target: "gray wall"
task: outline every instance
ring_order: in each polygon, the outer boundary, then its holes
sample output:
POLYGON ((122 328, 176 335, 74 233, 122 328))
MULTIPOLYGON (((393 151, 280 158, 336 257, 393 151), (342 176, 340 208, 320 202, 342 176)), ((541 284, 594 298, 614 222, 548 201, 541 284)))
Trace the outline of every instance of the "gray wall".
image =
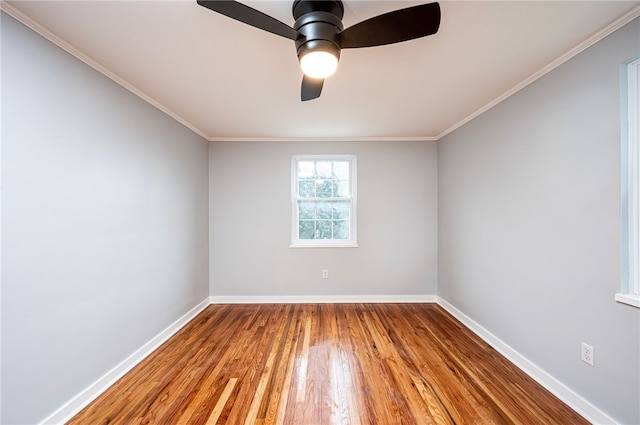
POLYGON ((349 295, 399 296, 436 294, 437 262, 437 155, 436 144, 431 142, 385 143, 339 143, 329 142, 273 143, 269 142, 239 143, 214 142, 210 146, 210 265, 210 291, 213 296, 341 296, 349 295), (357 215, 359 248, 289 248, 291 223, 291 157, 297 154, 330 154, 357 154, 358 211, 357 215), (321 269, 329 269, 329 279, 321 279, 321 269))
POLYGON ((612 301, 619 286, 619 63, 638 55, 639 22, 634 22, 436 144, 432 143, 213 143, 208 145, 192 132, 2 14, 2 423, 36 423, 73 397, 210 294, 216 296, 401 296, 439 295, 548 372, 623 423, 639 423, 640 310, 612 301), (290 248, 290 163, 292 154, 353 153, 358 156, 358 248, 290 248), (580 340, 595 345, 596 368, 579 361, 580 340), (329 269, 330 279, 321 279, 320 270, 329 269))
POLYGON ((640 310, 614 302, 614 295, 620 288, 620 163, 619 64, 640 54, 640 22, 635 20, 522 91, 438 142, 439 188, 439 295, 529 359, 617 420, 626 423, 640 424, 640 310), (595 369, 580 361, 581 340, 595 347, 595 369))
POLYGON ((2 417, 2 424, 32 424, 40 421, 71 399, 208 296, 208 168, 207 143, 168 117, 2 13, 2 417))

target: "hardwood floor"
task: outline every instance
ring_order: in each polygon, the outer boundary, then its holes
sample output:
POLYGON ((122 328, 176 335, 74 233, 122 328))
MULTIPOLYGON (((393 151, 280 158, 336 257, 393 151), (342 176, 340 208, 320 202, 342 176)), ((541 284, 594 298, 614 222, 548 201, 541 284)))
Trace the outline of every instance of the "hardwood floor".
POLYGON ((212 305, 69 422, 74 425, 85 424, 224 424, 385 425, 408 424, 589 424, 585 420, 536 383, 436 304, 285 304, 281 305, 212 305))

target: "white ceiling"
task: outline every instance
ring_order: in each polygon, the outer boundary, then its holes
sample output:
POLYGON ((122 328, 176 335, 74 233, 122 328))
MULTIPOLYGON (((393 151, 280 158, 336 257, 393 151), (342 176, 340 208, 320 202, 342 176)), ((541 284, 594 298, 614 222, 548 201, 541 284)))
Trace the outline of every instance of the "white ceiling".
MULTIPOLYGON (((398 44, 364 49, 343 50, 338 73, 326 80, 321 98, 304 103, 299 100, 302 75, 292 41, 252 28, 197 5, 195 1, 24 1, 2 2, 2 9, 210 140, 436 140, 640 14, 640 1, 441 1, 442 21, 437 35, 398 44)), ((375 1, 345 0, 345 28, 370 17, 426 1, 375 1)), ((291 1, 246 1, 245 3, 292 26, 291 1)))

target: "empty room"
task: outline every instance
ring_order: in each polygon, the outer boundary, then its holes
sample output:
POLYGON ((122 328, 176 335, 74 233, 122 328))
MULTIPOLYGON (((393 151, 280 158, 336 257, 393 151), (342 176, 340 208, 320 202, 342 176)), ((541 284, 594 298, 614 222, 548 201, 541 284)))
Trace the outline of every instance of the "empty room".
POLYGON ((640 1, 385 1, 343 0, 1 1, 1 247, 1 424, 257 424, 349 425, 452 424, 640 424, 640 1))

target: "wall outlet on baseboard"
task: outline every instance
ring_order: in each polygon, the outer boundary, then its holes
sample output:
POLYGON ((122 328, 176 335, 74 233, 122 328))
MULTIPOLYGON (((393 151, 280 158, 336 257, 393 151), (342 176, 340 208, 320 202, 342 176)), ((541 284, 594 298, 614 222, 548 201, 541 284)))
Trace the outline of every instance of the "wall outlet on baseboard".
POLYGON ((586 363, 594 367, 594 347, 591 346, 583 342, 581 344, 581 360, 586 363))
POLYGON ((329 273, 327 269, 323 269, 322 272, 322 278, 324 279, 328 279, 329 277, 329 273))

